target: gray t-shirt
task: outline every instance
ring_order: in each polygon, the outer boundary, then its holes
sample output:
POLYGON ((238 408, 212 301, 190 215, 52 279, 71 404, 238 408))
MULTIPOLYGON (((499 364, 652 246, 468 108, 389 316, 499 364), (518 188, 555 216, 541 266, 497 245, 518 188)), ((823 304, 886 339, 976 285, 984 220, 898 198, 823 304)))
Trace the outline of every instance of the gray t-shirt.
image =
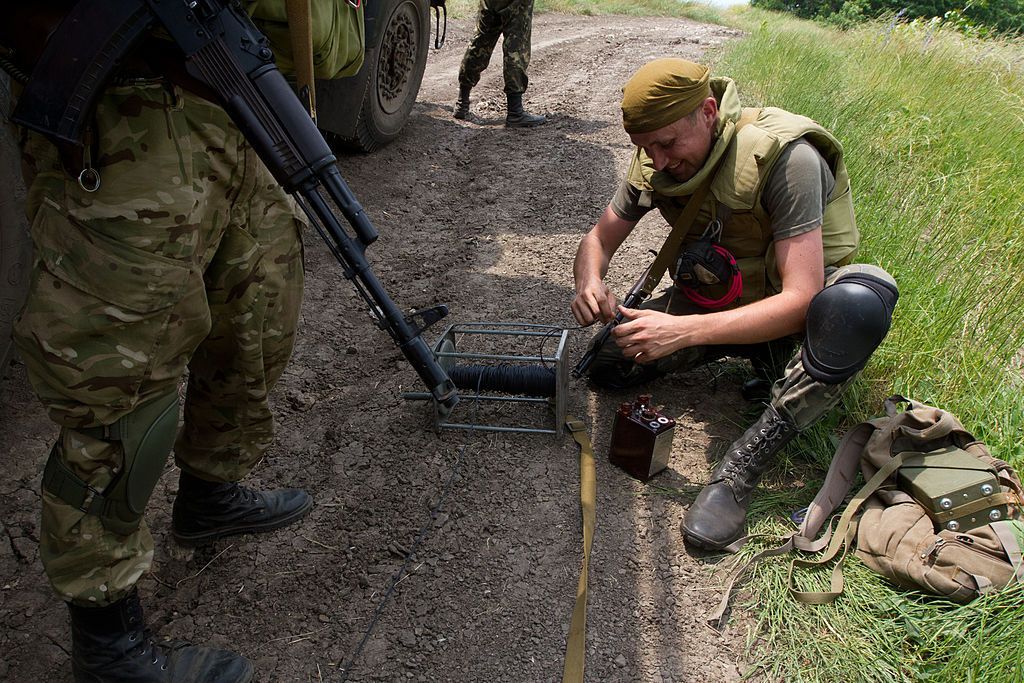
MULTIPOLYGON (((779 240, 789 238, 807 232, 821 225, 827 200, 835 185, 835 179, 825 160, 811 144, 801 139, 788 145, 779 158, 766 182, 762 194, 762 206, 770 218, 774 239, 779 240)), ((611 202, 612 209, 621 219, 632 222, 640 220, 652 207, 640 205, 641 193, 624 179, 611 202)), ((728 219, 719 212, 719 217, 728 231, 728 219)))

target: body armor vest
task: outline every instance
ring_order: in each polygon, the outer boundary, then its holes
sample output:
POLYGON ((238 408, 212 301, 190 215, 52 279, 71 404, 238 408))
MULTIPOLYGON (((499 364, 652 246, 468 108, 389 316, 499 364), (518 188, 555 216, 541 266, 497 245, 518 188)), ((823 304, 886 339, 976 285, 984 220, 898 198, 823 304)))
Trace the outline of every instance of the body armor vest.
MULTIPOLYGON (((822 228, 825 266, 841 266, 853 260, 859 240, 853 209, 849 177, 842 159, 842 146, 834 136, 811 119, 776 108, 738 110, 738 101, 732 116, 737 122, 736 132, 723 155, 701 210, 677 252, 700 237, 715 218, 722 222, 721 245, 735 256, 743 278, 743 293, 728 308, 744 305, 779 292, 783 284, 777 266, 770 220, 761 204, 761 194, 773 167, 788 144, 802 138, 814 146, 826 161, 835 178, 835 186, 827 201, 822 228)), ((654 168, 647 156, 639 147, 628 174, 629 183, 646 195, 670 224, 674 224, 690 196, 669 196, 653 191, 650 181, 654 168)), ((713 88, 720 101, 730 95, 735 99, 734 87, 729 79, 714 79, 713 88)), ((724 295, 728 284, 709 286, 705 295, 713 299, 724 295)), ((720 116, 730 116, 723 105, 720 116)))

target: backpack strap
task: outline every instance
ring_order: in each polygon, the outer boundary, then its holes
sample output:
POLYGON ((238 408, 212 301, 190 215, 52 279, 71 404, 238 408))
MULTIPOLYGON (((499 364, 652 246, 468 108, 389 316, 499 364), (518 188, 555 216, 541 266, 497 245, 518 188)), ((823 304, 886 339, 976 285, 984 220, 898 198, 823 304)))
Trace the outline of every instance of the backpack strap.
MULTIPOLYGON (((1011 565, 1015 571, 1015 577, 1018 583, 1024 583, 1024 553, 1022 553, 1022 539, 1014 530, 1014 522, 1004 520, 991 523, 990 526, 1002 546, 1011 565)), ((1016 527, 1021 528, 1020 523, 1017 523, 1016 527)), ((1024 533, 1024 527, 1021 532, 1024 533)))
MULTIPOLYGON (((809 506, 797 535, 809 539, 814 538, 825 522, 842 503, 848 494, 856 477, 862 453, 873 433, 887 421, 885 418, 860 423, 846 434, 841 441, 833 458, 821 488, 809 506)), ((799 548, 813 552, 810 548, 799 548)))
POLYGON ((843 592, 842 565, 846 555, 856 536, 856 522, 854 518, 866 500, 877 491, 902 464, 909 453, 898 453, 891 458, 858 492, 850 502, 840 518, 828 547, 823 556, 814 560, 792 559, 786 582, 790 593, 797 601, 809 604, 824 604, 832 602, 843 592), (830 591, 797 591, 793 585, 793 571, 795 567, 810 568, 818 567, 835 559, 838 554, 839 558, 833 569, 830 591))
MULTIPOLYGON (((747 571, 765 558, 786 554, 794 550, 809 552, 818 552, 827 546, 832 536, 831 528, 819 539, 814 538, 825 522, 846 497, 856 476, 861 454, 870 437, 887 419, 881 419, 860 423, 844 436, 832 460, 823 485, 809 506, 803 522, 798 530, 783 537, 781 545, 761 551, 737 568, 726 582, 724 593, 717 607, 706 617, 709 624, 720 629, 724 624, 724 616, 737 582, 747 571)), ((736 542, 741 545, 750 537, 745 537, 736 542)))

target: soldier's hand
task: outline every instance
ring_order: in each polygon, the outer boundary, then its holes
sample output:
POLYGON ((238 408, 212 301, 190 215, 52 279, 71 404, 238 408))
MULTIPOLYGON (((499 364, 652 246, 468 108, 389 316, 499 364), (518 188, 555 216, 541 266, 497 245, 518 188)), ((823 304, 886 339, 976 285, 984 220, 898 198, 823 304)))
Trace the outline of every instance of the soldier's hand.
POLYGON ((613 318, 617 302, 616 297, 602 280, 595 279, 580 286, 571 304, 573 314, 578 323, 585 326, 589 325, 599 320, 604 324, 613 318))
POLYGON ((632 309, 619 306, 619 310, 623 316, 622 322, 611 331, 615 342, 622 350, 624 356, 638 363, 648 362, 667 356, 676 351, 689 345, 686 332, 687 326, 698 319, 698 316, 675 316, 667 313, 645 309, 632 309))

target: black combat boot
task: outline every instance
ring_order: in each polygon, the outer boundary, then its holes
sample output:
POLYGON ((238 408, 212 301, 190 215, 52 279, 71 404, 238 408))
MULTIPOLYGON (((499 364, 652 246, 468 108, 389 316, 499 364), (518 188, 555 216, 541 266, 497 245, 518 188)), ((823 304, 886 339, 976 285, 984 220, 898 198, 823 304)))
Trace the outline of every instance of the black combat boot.
POLYGON ((143 615, 137 594, 134 589, 128 596, 108 606, 100 607, 81 607, 68 603, 71 619, 73 676, 76 683, 249 683, 253 676, 253 667, 247 659, 235 653, 178 642, 155 643, 143 622, 143 615))
POLYGON ((682 525, 682 530, 687 541, 699 547, 710 549, 722 549, 740 537, 753 490, 776 454, 797 435, 796 428, 779 415, 775 408, 769 404, 761 416, 732 446, 688 511, 682 525))
POLYGON ((453 113, 454 118, 462 120, 468 118, 470 107, 470 94, 471 88, 468 86, 460 85, 459 97, 454 108, 453 113))
POLYGON ((258 492, 235 483, 210 483, 181 470, 179 481, 179 488, 172 510, 172 531, 175 538, 184 545, 201 545, 229 535, 270 531, 290 524, 302 518, 312 508, 312 498, 305 491, 298 489, 283 489, 266 492, 258 492))
POLYGON ((532 127, 545 123, 547 118, 542 115, 535 115, 525 111, 523 108, 521 93, 507 93, 507 108, 506 127, 532 127))

